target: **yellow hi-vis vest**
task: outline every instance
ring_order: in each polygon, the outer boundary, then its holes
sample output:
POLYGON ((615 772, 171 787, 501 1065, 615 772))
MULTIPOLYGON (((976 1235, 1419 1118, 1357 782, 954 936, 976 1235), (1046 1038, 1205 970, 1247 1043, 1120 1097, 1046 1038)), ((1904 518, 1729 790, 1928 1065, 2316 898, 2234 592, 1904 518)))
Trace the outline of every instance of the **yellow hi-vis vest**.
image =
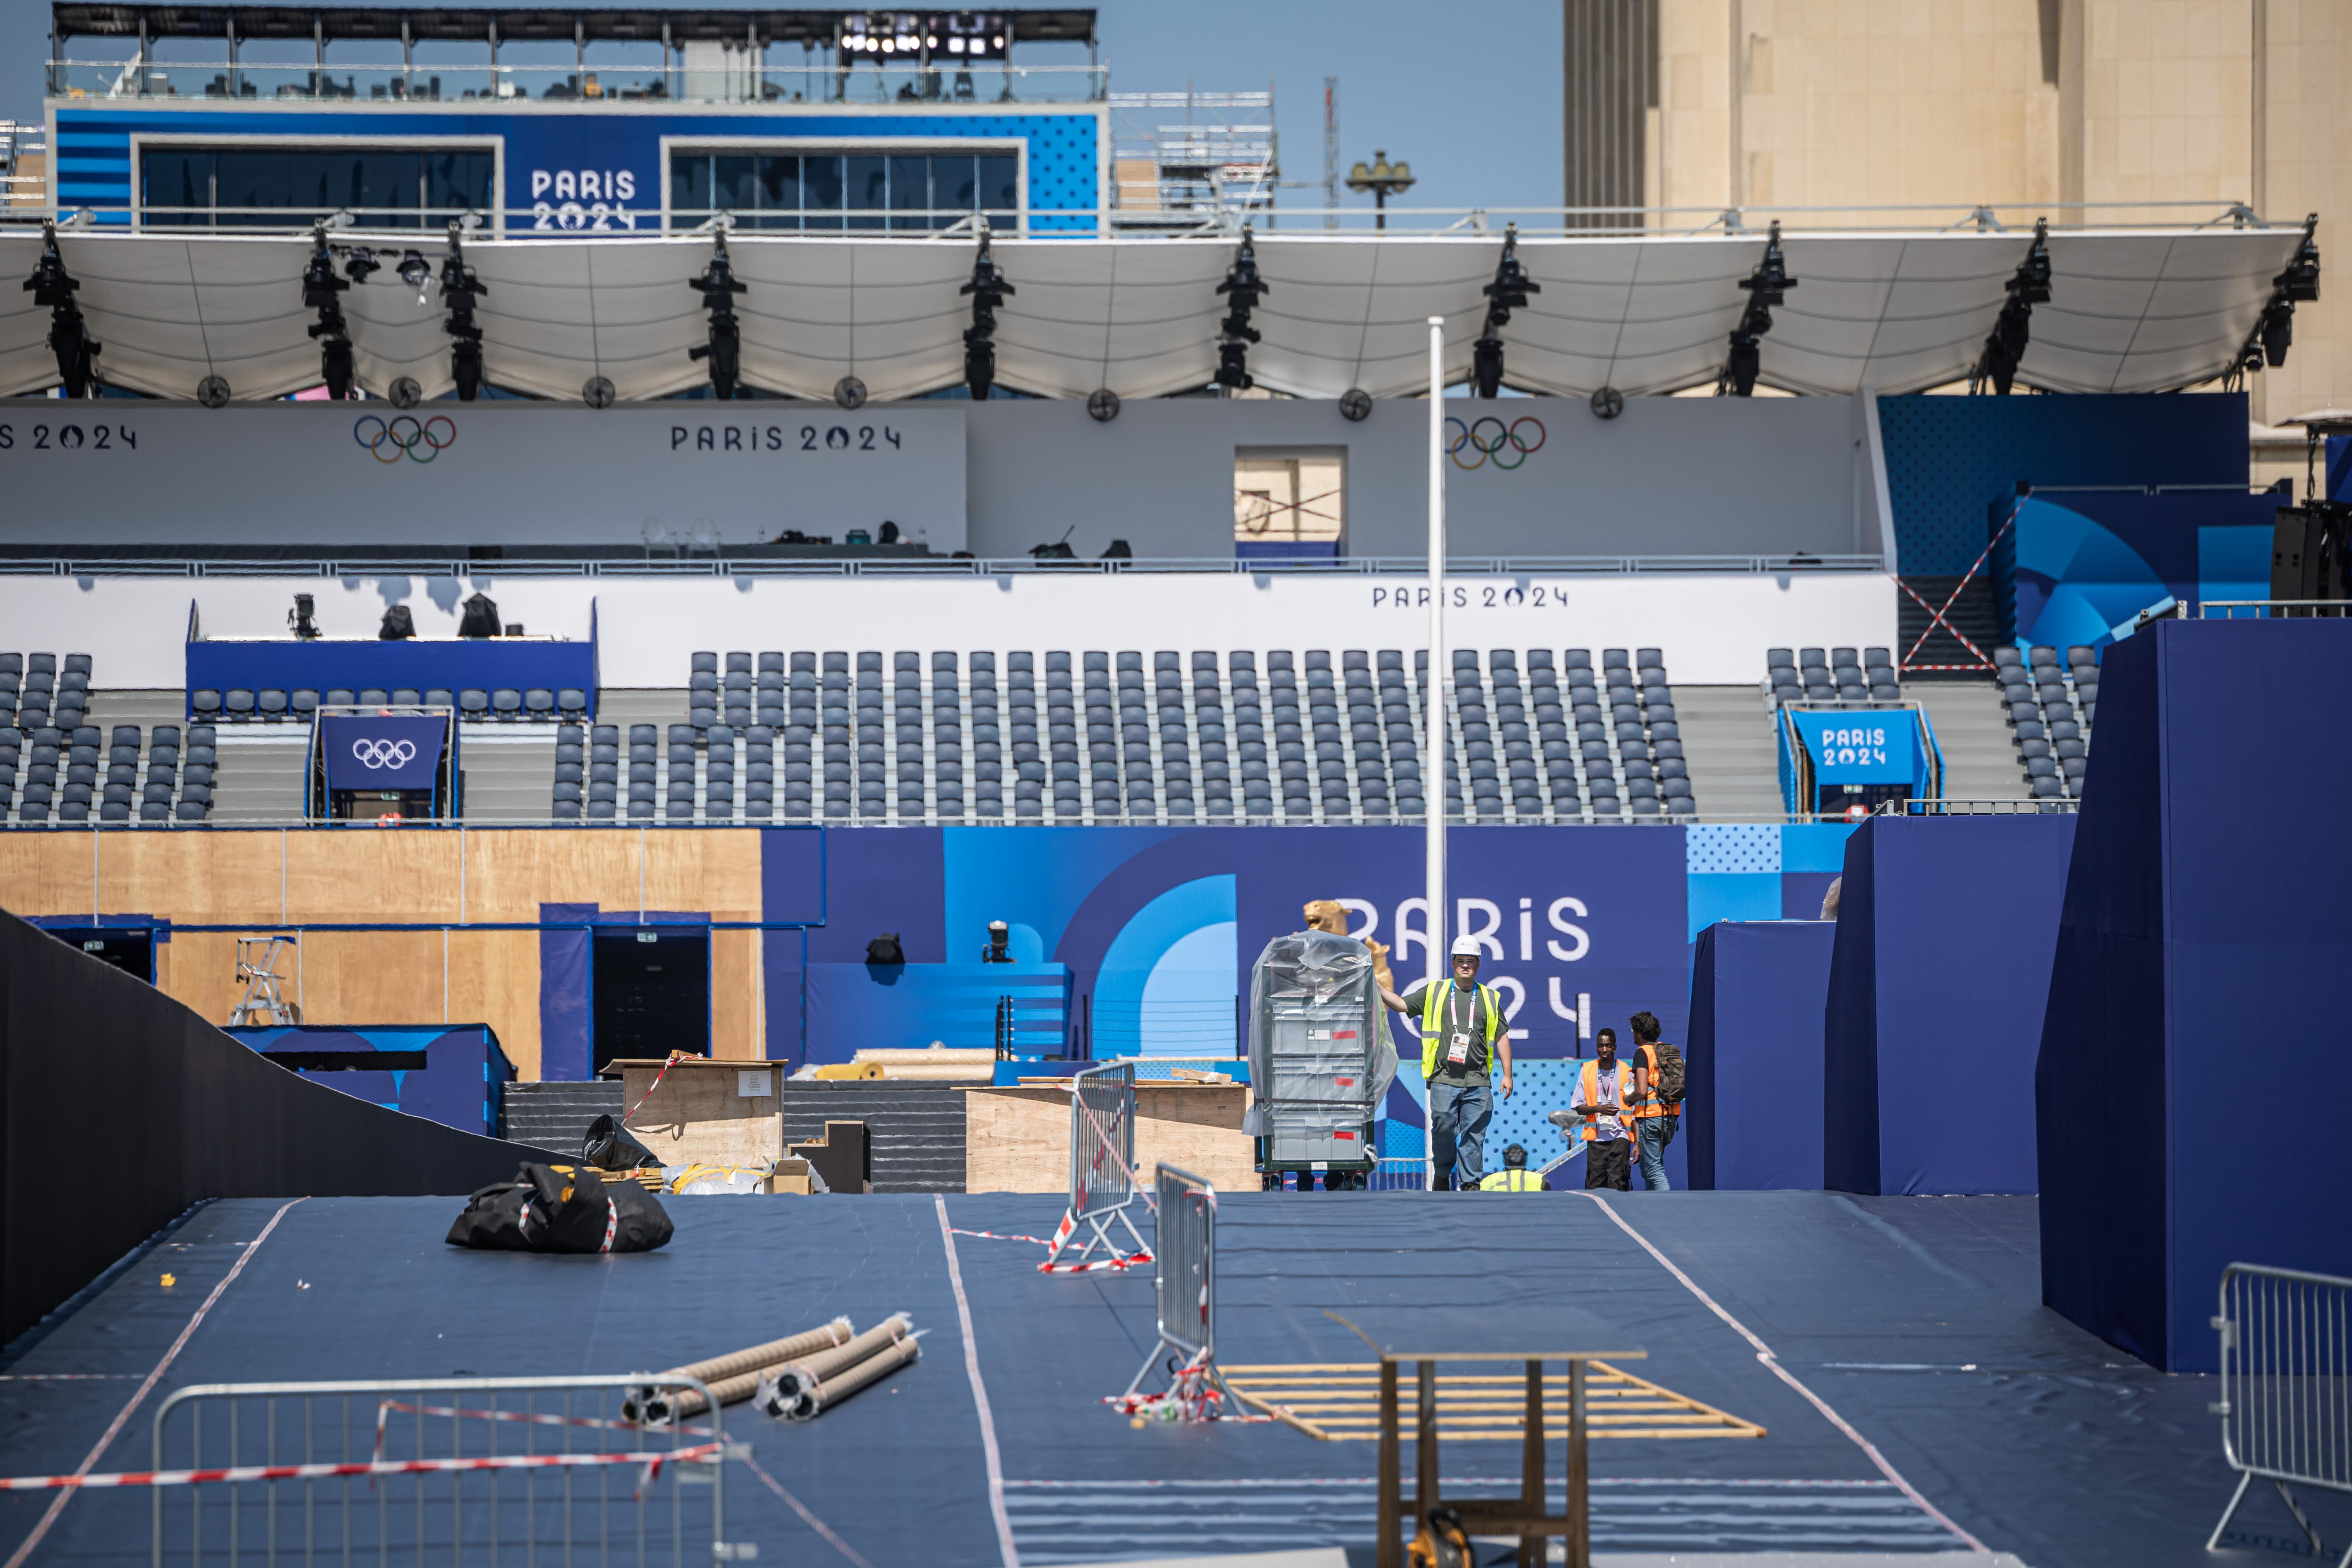
MULTIPOLYGON (((1576 1103, 1587 1107, 1596 1106, 1601 1098, 1598 1060, 1594 1059, 1584 1062, 1576 1103)), ((1618 1103, 1629 1117, 1632 1113, 1633 1083, 1631 1068, 1621 1058, 1615 1065, 1618 1103)), ((1582 1116, 1582 1139, 1588 1142, 1599 1141, 1598 1111, 1588 1110, 1582 1116)))
POLYGON ((1483 1191, 1537 1192, 1545 1190, 1545 1179, 1538 1172, 1507 1167, 1485 1176, 1479 1184, 1483 1191))
MULTIPOLYGON (((1422 1023, 1423 1079, 1433 1078, 1444 1052, 1445 998, 1454 991, 1454 981, 1450 976, 1429 984, 1425 992, 1422 1023)), ((1486 1069, 1491 1073, 1494 1063, 1494 1043, 1502 1030, 1503 1013, 1496 992, 1482 983, 1475 984, 1485 1023, 1486 1069)))

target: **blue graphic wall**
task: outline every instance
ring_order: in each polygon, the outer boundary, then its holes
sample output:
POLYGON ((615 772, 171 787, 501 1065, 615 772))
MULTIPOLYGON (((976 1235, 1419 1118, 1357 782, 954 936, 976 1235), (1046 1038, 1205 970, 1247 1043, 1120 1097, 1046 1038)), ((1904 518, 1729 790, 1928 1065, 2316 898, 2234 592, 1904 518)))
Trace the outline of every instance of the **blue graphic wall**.
MULTIPOLYGON (((481 106, 274 110, 117 105, 102 109, 56 110, 56 192, 60 208, 89 207, 102 222, 127 222, 134 187, 131 137, 317 139, 363 135, 373 141, 464 137, 499 142, 503 149, 501 205, 507 212, 509 236, 535 231, 660 232, 664 139, 667 137, 823 138, 866 143, 947 138, 1018 140, 1026 146, 1028 205, 1034 215, 1097 207, 1102 115, 1094 106, 1026 107, 1013 112, 620 112, 610 107, 567 113, 535 104, 528 113, 481 106)), ((1032 227, 1092 230, 1093 219, 1048 217, 1032 227)))
POLYGON ((2282 493, 2231 491, 2065 493, 2017 500, 2008 510, 2011 525, 1996 544, 1991 566, 2004 637, 2021 645, 2103 647, 2129 633, 2134 617, 2168 597, 2192 605, 2202 600, 2267 599, 2275 511, 2288 500, 2282 493))
POLYGON ((1986 396, 1911 395, 1878 399, 1880 425, 1901 573, 1909 575, 1958 575, 1978 560, 1989 540, 1988 508, 2015 494, 2016 486, 2179 485, 2244 486, 2249 476, 2248 404, 2242 393, 2185 395, 2096 395, 1986 396))

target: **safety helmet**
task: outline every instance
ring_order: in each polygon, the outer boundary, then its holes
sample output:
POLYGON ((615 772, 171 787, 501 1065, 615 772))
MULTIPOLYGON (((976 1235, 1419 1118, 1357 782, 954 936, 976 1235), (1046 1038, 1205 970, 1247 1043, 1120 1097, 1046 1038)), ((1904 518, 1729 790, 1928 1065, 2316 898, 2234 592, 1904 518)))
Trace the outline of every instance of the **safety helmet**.
POLYGON ((1450 949, 1451 955, 1455 957, 1465 956, 1481 957, 1484 950, 1482 941, 1478 937, 1465 935, 1455 938, 1450 949))

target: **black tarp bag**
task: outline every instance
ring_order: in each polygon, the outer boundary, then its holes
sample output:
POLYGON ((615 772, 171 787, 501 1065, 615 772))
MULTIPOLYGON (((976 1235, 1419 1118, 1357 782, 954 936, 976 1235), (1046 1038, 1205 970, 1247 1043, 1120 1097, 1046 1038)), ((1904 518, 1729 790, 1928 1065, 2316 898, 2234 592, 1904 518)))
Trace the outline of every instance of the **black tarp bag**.
POLYGON ((656 1199, 633 1182, 605 1184, 593 1171, 568 1165, 525 1164, 514 1180, 476 1191, 445 1238, 449 1245, 479 1248, 561 1253, 639 1252, 659 1248, 672 1237, 673 1225, 656 1199))
POLYGON ((412 638, 415 636, 413 616, 408 606, 402 605, 394 605, 386 610, 382 620, 379 635, 379 640, 404 640, 412 638))
POLYGON ((583 1136, 581 1157, 588 1163, 604 1171, 623 1171, 661 1163, 660 1159, 619 1124, 621 1120, 605 1113, 591 1122, 583 1136))
POLYGON ((502 630, 497 605, 487 595, 478 592, 463 602, 457 636, 462 638, 491 638, 499 637, 502 630))

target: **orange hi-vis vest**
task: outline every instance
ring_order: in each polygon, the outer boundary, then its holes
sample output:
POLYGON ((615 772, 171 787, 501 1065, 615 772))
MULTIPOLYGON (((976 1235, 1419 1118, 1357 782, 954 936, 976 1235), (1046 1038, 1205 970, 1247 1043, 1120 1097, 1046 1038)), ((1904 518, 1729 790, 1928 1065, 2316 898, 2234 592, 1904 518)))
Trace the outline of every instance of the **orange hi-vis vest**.
MULTIPOLYGON (((1589 1108, 1596 1106, 1601 1098, 1598 1059, 1584 1062, 1577 1103, 1589 1108)), ((1629 1115, 1633 1109, 1633 1082, 1631 1067, 1621 1059, 1615 1064, 1618 1102, 1629 1115)), ((1587 1110, 1582 1116, 1582 1138, 1587 1143, 1599 1141, 1598 1110, 1587 1110)))
POLYGON ((1637 1054, 1652 1085, 1639 1091, 1630 1112, 1637 1119, 1680 1115, 1680 1104, 1669 1106, 1658 1098, 1654 1084, 1658 1069, 1658 1059, 1653 1043, 1644 1043, 1637 1047, 1637 1054))

